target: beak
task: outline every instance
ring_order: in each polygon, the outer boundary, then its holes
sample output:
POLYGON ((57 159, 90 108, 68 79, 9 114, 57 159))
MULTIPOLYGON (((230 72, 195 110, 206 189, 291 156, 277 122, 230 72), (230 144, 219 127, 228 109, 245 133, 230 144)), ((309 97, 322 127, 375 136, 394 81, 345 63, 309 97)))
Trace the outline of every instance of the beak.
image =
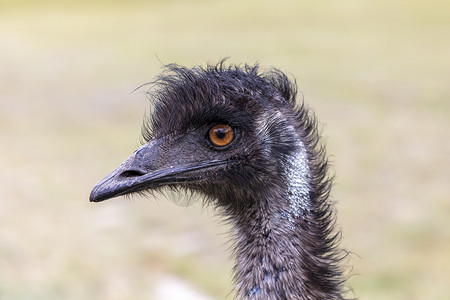
POLYGON ((163 186, 191 182, 199 182, 203 176, 195 170, 208 169, 229 163, 231 161, 219 160, 192 161, 192 155, 187 155, 185 149, 176 149, 180 147, 167 147, 164 140, 153 140, 138 149, 117 168, 105 177, 93 187, 90 196, 90 202, 98 202, 123 195, 163 186))

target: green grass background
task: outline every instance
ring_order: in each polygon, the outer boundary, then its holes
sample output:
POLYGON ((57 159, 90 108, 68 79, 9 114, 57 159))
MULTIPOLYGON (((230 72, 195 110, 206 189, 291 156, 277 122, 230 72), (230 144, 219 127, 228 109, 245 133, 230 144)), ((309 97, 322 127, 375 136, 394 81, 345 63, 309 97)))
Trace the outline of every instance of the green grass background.
POLYGON ((343 232, 343 246, 356 254, 351 257, 352 275, 349 284, 360 299, 450 299, 450 13, 450 1, 356 1, 236 1, 3 1, 0 7, 0 299, 150 299, 159 276, 170 274, 189 282, 215 299, 232 298, 231 267, 226 243, 228 229, 213 212, 196 205, 184 208, 162 199, 117 199, 99 204, 87 202, 91 187, 132 152, 139 143, 140 124, 148 104, 142 91, 131 93, 140 84, 151 81, 165 63, 176 62, 190 66, 217 61, 226 55, 233 64, 245 62, 277 67, 296 77, 305 99, 315 110, 322 123, 336 174, 333 196, 338 202, 338 222, 343 232))

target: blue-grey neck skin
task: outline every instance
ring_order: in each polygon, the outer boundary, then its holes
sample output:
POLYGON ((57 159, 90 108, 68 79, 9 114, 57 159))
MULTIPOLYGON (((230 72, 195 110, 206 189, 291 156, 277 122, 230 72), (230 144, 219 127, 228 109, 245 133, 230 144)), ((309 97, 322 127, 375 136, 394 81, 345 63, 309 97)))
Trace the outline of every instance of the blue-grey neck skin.
MULTIPOLYGON (((283 128, 283 135, 289 137, 290 140, 296 141, 294 146, 296 150, 288 155, 284 155, 280 160, 283 180, 286 184, 285 191, 283 198, 289 205, 289 210, 283 213, 285 217, 293 223, 295 218, 299 218, 302 213, 308 209, 307 205, 309 201, 310 177, 310 167, 308 166, 307 153, 305 146, 300 137, 297 129, 292 124, 283 128)), ((272 143, 269 131, 269 128, 276 122, 288 123, 288 121, 281 111, 277 110, 268 114, 268 112, 264 113, 257 123, 258 133, 262 144, 266 143, 268 144, 272 143)))
POLYGON ((286 201, 289 203, 288 220, 294 225, 294 220, 302 216, 306 212, 308 211, 310 179, 309 176, 310 172, 306 155, 306 150, 303 143, 299 140, 298 147, 298 151, 293 156, 288 158, 284 168, 285 172, 284 174, 287 184, 287 188, 285 196, 286 201))

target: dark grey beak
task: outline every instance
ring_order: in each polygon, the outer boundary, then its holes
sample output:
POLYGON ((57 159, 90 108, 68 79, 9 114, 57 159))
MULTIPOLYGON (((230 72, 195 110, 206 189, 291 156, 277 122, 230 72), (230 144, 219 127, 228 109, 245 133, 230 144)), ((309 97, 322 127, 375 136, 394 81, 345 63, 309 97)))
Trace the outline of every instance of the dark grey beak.
POLYGON ((146 144, 138 149, 116 169, 106 176, 96 184, 91 192, 90 197, 90 202, 98 202, 137 191, 142 190, 145 182, 159 176, 151 172, 149 173, 148 168, 143 168, 144 157, 148 157, 148 153, 154 152, 155 145, 146 144))
POLYGON ((205 169, 211 169, 215 167, 229 163, 229 161, 219 160, 193 161, 190 152, 194 149, 177 149, 177 147, 167 147, 164 141, 158 140, 153 140, 138 149, 117 168, 105 177, 93 187, 90 196, 90 202, 98 202, 119 196, 163 186, 180 184, 190 182, 198 182, 203 179, 202 172, 195 172, 196 170, 205 169))

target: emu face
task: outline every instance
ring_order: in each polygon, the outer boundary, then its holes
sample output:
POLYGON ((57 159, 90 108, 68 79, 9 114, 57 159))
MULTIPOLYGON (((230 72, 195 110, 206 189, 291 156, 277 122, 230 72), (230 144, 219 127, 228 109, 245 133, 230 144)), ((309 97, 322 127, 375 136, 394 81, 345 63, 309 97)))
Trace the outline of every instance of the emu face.
POLYGON ((165 187, 181 188, 202 193, 213 204, 219 207, 234 227, 236 265, 235 270, 236 288, 239 299, 345 299, 342 295, 344 281, 339 263, 346 256, 338 248, 339 235, 334 232, 334 210, 328 198, 332 181, 327 175, 327 161, 313 113, 303 106, 295 107, 296 87, 278 70, 259 74, 258 67, 225 67, 221 64, 204 68, 188 69, 172 65, 156 82, 156 91, 150 95, 155 103, 154 112, 143 132, 146 143, 138 149, 122 164, 98 183, 91 192, 90 200, 96 202, 122 195, 165 187))
POLYGON ((244 196, 251 191, 262 190, 271 185, 285 185, 282 174, 287 157, 298 150, 298 128, 293 127, 295 117, 293 113, 295 91, 284 74, 274 71, 264 75, 258 74, 258 67, 234 68, 211 67, 205 70, 200 68, 192 69, 169 66, 169 73, 160 77, 156 83, 157 89, 152 96, 155 101, 155 108, 150 120, 149 129, 145 129, 146 144, 139 148, 122 164, 98 183, 91 192, 90 200, 96 202, 123 195, 166 186, 180 187, 202 192, 223 206, 242 206, 246 203, 230 203, 235 199, 256 198, 244 196))

